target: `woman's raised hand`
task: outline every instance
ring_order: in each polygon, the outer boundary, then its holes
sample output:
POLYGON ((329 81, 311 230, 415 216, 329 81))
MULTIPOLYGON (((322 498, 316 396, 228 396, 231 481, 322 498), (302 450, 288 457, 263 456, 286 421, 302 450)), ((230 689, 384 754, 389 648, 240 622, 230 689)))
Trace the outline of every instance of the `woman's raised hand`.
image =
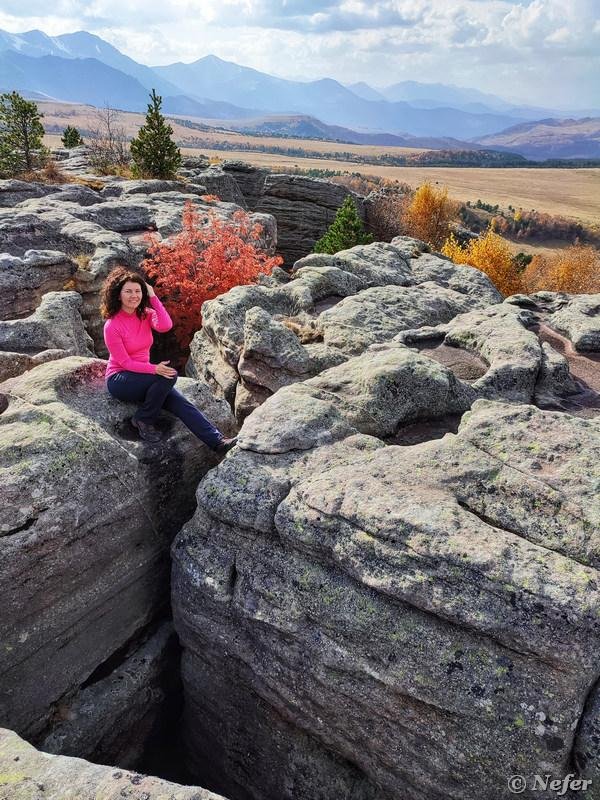
POLYGON ((146 282, 146 286, 148 293, 149 297, 152 297, 156 295, 152 286, 146 282))
POLYGON ((156 365, 155 370, 156 374, 167 378, 171 378, 176 377, 177 373, 176 369, 172 368, 168 366, 169 361, 163 361, 156 365))

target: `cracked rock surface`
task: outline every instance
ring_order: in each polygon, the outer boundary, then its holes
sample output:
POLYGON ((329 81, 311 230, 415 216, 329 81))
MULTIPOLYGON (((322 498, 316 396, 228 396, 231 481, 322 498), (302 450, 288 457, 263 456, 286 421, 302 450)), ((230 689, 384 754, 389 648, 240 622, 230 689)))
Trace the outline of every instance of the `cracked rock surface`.
MULTIPOLYGON (((193 491, 199 480, 215 462, 215 456, 176 419, 167 413, 160 424, 167 436, 156 446, 138 440, 128 421, 136 406, 113 400, 104 387, 105 361, 74 356, 44 364, 0 385, 0 465, 2 472, 2 502, 0 512, 0 603, 2 607, 0 666, 0 704, 2 724, 32 739, 47 738, 61 720, 55 708, 73 709, 84 700, 77 694, 98 668, 155 626, 168 607, 168 549, 173 535, 193 511, 193 491)), ((135 687, 131 685, 131 715, 117 704, 97 704, 97 717, 87 720, 88 727, 112 726, 114 739, 130 736, 153 703, 133 702, 135 687)), ((234 433, 233 420, 225 403, 214 399, 204 384, 182 378, 177 386, 223 430, 234 433)), ((105 748, 101 752, 118 757, 118 753, 105 748)))
POLYGON ((182 786, 171 782, 108 766, 92 764, 81 759, 47 754, 38 751, 14 733, 0 728, 0 771, 2 778, 0 785, 0 799, 5 800, 100 800, 121 800, 126 797, 130 800, 224 800, 224 798, 196 786, 182 786))
MULTIPOLYGON (((455 434, 411 447, 387 446, 373 433, 364 433, 339 402, 332 401, 333 441, 315 436, 300 450, 288 431, 315 430, 323 414, 322 401, 312 408, 313 388, 299 410, 293 393, 314 380, 279 391, 248 418, 240 435, 240 445, 199 484, 197 512, 173 543, 175 621, 182 643, 189 759, 201 778, 219 776, 216 786, 227 795, 272 798, 351 796, 363 798, 402 798, 505 798, 507 776, 518 772, 565 774, 574 752, 586 753, 586 775, 599 779, 600 764, 587 727, 576 730, 598 676, 600 527, 600 422, 524 405, 478 400, 455 434)), ((377 389, 363 408, 390 417, 385 395, 377 389)))
POLYGON ((458 267, 442 257, 429 253, 423 242, 399 236, 392 244, 379 242, 330 255, 312 255, 296 262, 291 280, 279 280, 277 276, 261 285, 238 287, 203 306, 203 328, 194 336, 188 368, 189 375, 201 375, 219 396, 225 397, 235 409, 239 421, 278 388, 319 374, 322 370, 360 354, 373 344, 388 341, 402 331, 445 323, 459 315, 500 301, 501 297, 484 274, 470 268, 458 267), (296 343, 290 336, 291 330, 296 330, 296 343))

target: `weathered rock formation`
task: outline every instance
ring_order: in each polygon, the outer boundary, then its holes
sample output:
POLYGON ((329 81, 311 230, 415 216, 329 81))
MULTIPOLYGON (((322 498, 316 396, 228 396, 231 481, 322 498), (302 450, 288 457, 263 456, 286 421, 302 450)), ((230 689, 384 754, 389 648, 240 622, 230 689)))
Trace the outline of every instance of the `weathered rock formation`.
MULTIPOLYGON (((139 441, 127 421, 134 407, 111 398, 104 386, 105 362, 90 358, 70 357, 42 365, 0 385, 0 464, 2 468, 0 603, 2 607, 0 667, 0 723, 27 737, 63 752, 132 760, 162 700, 159 683, 160 661, 167 657, 168 636, 154 633, 162 617, 168 613, 168 551, 171 538, 193 510, 193 493, 199 479, 216 463, 215 456, 176 419, 166 414, 161 426, 169 436, 156 446, 139 441), (140 653, 146 653, 146 684, 124 677, 130 667, 138 673, 140 653), (112 674, 121 667, 123 676, 112 674)), ((223 430, 233 434, 234 425, 226 403, 214 399, 206 385, 182 378, 177 385, 223 430)))
MULTIPOLYGON (((337 211, 349 194, 354 198, 361 218, 366 220, 366 210, 363 198, 346 187, 326 180, 299 175, 277 174, 237 161, 225 161, 222 167, 212 171, 212 175, 220 174, 234 179, 249 209, 273 215, 277 222, 278 236, 278 250, 284 258, 285 263, 290 266, 311 251, 315 243, 325 232, 334 219, 337 211)), ((198 178, 205 182, 206 172, 197 172, 198 178)), ((219 185, 212 183, 209 182, 215 193, 219 194, 219 185)))
POLYGON ((91 764, 81 759, 52 755, 37 751, 30 745, 11 731, 0 729, 0 800, 101 800, 121 800, 125 798, 132 800, 202 800, 224 800, 217 795, 195 786, 185 787, 155 778, 106 766, 91 764))
POLYGON ((534 308, 545 316, 549 325, 554 329, 567 336, 576 350, 581 352, 592 351, 596 352, 600 350, 600 299, 598 295, 567 295, 562 293, 540 292, 527 297, 517 296, 511 302, 534 308))
POLYGON ((51 291, 61 291, 72 278, 78 265, 59 251, 26 250, 22 257, 1 253, 0 258, 0 319, 13 319, 28 315, 36 309, 44 293, 51 291))
POLYGON ((277 273, 258 287, 240 287, 204 306, 205 327, 195 339, 191 362, 246 418, 235 450, 199 484, 197 512, 173 543, 173 599, 176 627, 184 648, 182 668, 186 699, 185 734, 191 767, 201 781, 236 799, 330 798, 498 800, 511 797, 507 782, 511 774, 576 774, 596 782, 600 777, 598 690, 600 514, 597 465, 600 454, 600 372, 593 348, 600 323, 599 298, 544 294, 502 300, 482 274, 426 252, 417 241, 399 238, 389 245, 376 244, 329 256, 311 256, 296 264, 291 279, 277 273), (534 405, 570 411, 542 411, 534 405))
POLYGON ((284 385, 308 378, 363 351, 372 344, 389 340, 402 331, 447 322, 459 314, 500 301, 501 297, 484 274, 470 268, 458 267, 447 260, 429 253, 421 242, 403 236, 390 244, 376 243, 341 252, 334 256, 311 255, 295 263, 292 279, 280 272, 259 286, 239 287, 203 306, 203 329, 194 338, 188 370, 190 375, 200 375, 211 384, 217 396, 223 396, 233 405, 240 420, 268 396, 284 385), (291 322, 300 332, 297 337, 287 325, 291 322), (301 341, 305 333, 308 341, 301 341))
MULTIPOLYGON (((103 179, 100 190, 77 184, 54 185, 28 184, 17 181, 0 181, 0 296, 0 319, 12 319, 34 310, 42 294, 52 290, 60 290, 67 282, 83 296, 81 312, 97 354, 106 355, 102 334, 102 323, 98 311, 100 287, 108 272, 117 264, 137 267, 147 251, 146 234, 151 231, 163 239, 181 230, 181 217, 184 204, 190 200, 205 215, 202 219, 208 222, 208 212, 226 220, 240 207, 230 202, 206 203, 201 198, 208 190, 200 182, 103 179)), ((276 223, 271 215, 256 212, 251 219, 264 227, 264 245, 273 253, 277 239, 276 223)), ((72 170, 77 175, 84 170, 84 154, 73 154, 78 166, 72 170)), ((65 169, 71 158, 66 158, 60 165, 65 169)))
POLYGON ((382 798, 508 798, 507 778, 514 773, 563 775, 581 758, 587 777, 600 778, 600 765, 590 717, 583 713, 598 681, 600 510, 597 487, 600 444, 600 423, 525 405, 478 400, 456 435, 410 447, 386 446, 383 440, 399 424, 463 409, 471 390, 440 365, 399 345, 380 345, 347 363, 346 379, 335 368, 314 379, 279 390, 245 421, 238 449, 204 479, 198 490, 198 510, 174 543, 174 606, 177 630, 184 646, 183 675, 186 693, 186 737, 196 774, 233 798, 351 797, 382 798))
POLYGON ((18 374, 40 363, 70 355, 94 356, 93 342, 87 333, 80 312, 82 298, 76 291, 50 292, 44 295, 38 308, 27 317, 0 322, 0 381, 18 374))
MULTIPOLYGON (((132 797, 147 800, 214 796, 121 771, 127 767, 147 769, 166 717, 179 714, 181 676, 185 698, 183 736, 193 781, 236 800, 508 800, 510 774, 577 775, 600 785, 600 594, 600 297, 541 293, 503 299, 482 272, 458 266, 406 236, 326 256, 315 254, 207 303, 181 388, 226 434, 235 432, 232 408, 243 425, 237 446, 221 463, 169 414, 159 424, 169 436, 156 446, 140 442, 126 421, 132 410, 106 393, 98 346, 97 290, 113 263, 139 264, 148 228, 165 237, 176 231, 186 199, 206 214, 205 191, 232 201, 209 206, 226 219, 241 204, 279 214, 287 252, 306 252, 316 225, 343 200, 339 186, 230 165, 218 169, 189 159, 183 182, 103 180, 53 187, 9 181, 0 187, 0 327, 0 377, 18 375, 0 384, 0 605, 0 721, 45 750, 120 765, 110 768, 44 755, 9 733, 0 735, 0 800, 132 797), (172 607, 183 655, 169 620, 169 553, 173 547, 172 607)), ((85 168, 85 151, 64 155, 65 169, 79 175, 85 168)), ((275 244, 275 218, 254 213, 275 244)), ((546 796, 528 787, 523 798, 546 796)))

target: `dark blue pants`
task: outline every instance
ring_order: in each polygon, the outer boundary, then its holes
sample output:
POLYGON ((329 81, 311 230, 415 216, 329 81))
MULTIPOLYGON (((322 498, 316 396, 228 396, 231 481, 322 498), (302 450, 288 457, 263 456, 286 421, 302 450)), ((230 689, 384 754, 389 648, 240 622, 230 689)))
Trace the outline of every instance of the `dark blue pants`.
POLYGON ((136 420, 150 424, 154 423, 163 409, 168 411, 177 417, 201 440, 213 449, 224 437, 196 407, 174 388, 177 378, 167 378, 155 374, 121 371, 110 376, 106 383, 109 393, 121 401, 141 403, 140 407, 133 416, 136 420))

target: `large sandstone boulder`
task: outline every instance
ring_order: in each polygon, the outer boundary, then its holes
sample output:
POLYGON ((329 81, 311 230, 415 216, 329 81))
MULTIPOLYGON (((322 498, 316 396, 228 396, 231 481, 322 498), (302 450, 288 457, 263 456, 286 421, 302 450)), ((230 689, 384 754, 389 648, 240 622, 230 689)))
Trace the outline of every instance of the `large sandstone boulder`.
POLYGON ((191 183, 203 186, 205 193, 219 197, 221 201, 234 203, 243 208, 248 208, 243 194, 234 177, 219 166, 214 165, 207 168, 194 170, 189 170, 190 174, 189 179, 191 183))
POLYGON ((33 313, 26 317, 4 321, 0 321, 0 351, 12 351, 20 353, 36 353, 50 348, 62 350, 71 355, 93 355, 93 343, 86 331, 80 313, 82 302, 81 295, 74 291, 49 292, 43 296, 39 305, 33 313))
POLYGON ((77 264, 60 251, 44 250, 27 250, 21 257, 4 253, 0 254, 0 319, 5 320, 26 316, 35 310, 46 292, 62 290, 71 279, 77 270, 77 264))
MULTIPOLYGON (((94 734, 104 758, 118 759, 99 732, 108 729, 115 742, 128 742, 128 752, 158 696, 152 697, 150 680, 144 702, 143 688, 127 683, 132 701, 129 709, 119 702, 92 703, 97 713, 85 719, 89 737, 82 728, 65 735, 65 721, 87 709, 96 671, 105 662, 104 678, 135 652, 168 607, 168 551, 171 538, 194 509, 193 493, 199 479, 216 463, 215 455, 170 414, 160 424, 167 436, 156 446, 139 440, 127 420, 136 407, 111 398, 104 385, 105 362, 90 358, 71 357, 45 364, 0 385, 0 465, 2 469, 2 503, 0 509, 0 603, 2 607, 0 667, 0 723, 31 739, 51 739, 55 743, 87 738, 82 750, 92 756, 94 734)), ((182 378, 177 385, 223 431, 232 435, 235 427, 226 403, 214 399, 206 385, 182 378)))
POLYGON ((310 253, 316 241, 322 236, 333 221, 338 210, 347 196, 353 196, 357 204, 359 213, 364 219, 363 199, 344 186, 321 179, 289 174, 270 174, 265 177, 260 195, 251 207, 257 211, 273 215, 277 221, 278 237, 278 250, 283 256, 286 264, 292 265, 295 261, 310 253))
POLYGON ((269 170, 251 165, 243 161, 231 160, 225 160, 222 165, 223 172, 234 178, 244 198, 248 208, 254 209, 262 196, 264 191, 264 186, 267 175, 269 175, 269 170))
POLYGON ((189 375, 201 375, 219 396, 226 398, 234 408, 239 422, 267 397, 282 386, 303 380, 362 352, 372 344, 387 341, 405 330, 447 323, 456 316, 500 301, 501 297, 486 276, 473 268, 457 267, 446 259, 430 254, 423 243, 413 239, 398 237, 393 244, 381 243, 360 246, 332 255, 313 254, 297 261, 291 277, 277 274, 258 285, 238 287, 203 305, 203 328, 194 337, 187 369, 189 375))
MULTIPOLYGON (((160 238, 168 238, 181 230, 183 209, 187 201, 197 206, 200 224, 208 224, 211 213, 221 220, 229 220, 240 207, 232 203, 202 201, 205 187, 182 181, 139 180, 124 181, 108 180, 101 191, 69 184, 55 188, 51 193, 32 191, 23 195, 13 193, 21 187, 5 186, 6 192, 17 202, 14 208, 0 208, 0 283, 5 305, 15 304, 15 309, 8 317, 31 311, 36 307, 31 303, 45 291, 62 288, 68 279, 73 278, 74 288, 83 295, 82 314, 99 355, 106 355, 99 312, 99 292, 106 276, 116 264, 137 268, 147 252, 146 233, 153 232, 160 238)), ((274 253, 277 245, 277 227, 272 215, 257 212, 251 215, 252 222, 260 224, 263 229, 261 244, 269 253, 274 253)))
POLYGON ((597 466, 600 460, 600 422, 523 405, 479 400, 463 419, 457 434, 413 446, 386 446, 385 439, 394 425, 463 407, 472 388, 426 357, 399 345, 383 344, 320 377, 281 389, 246 420, 236 449, 198 486, 198 510, 173 543, 173 601, 176 625, 182 644, 189 762, 196 775, 230 796, 266 799, 352 797, 385 800, 509 800, 508 779, 513 774, 562 776, 576 770, 595 782, 600 780, 600 762, 596 745, 600 594, 600 513, 597 466))
POLYGON ((197 786, 183 786, 156 778, 107 766, 92 764, 81 759, 46 754, 37 750, 11 731, 0 729, 0 800, 121 800, 126 797, 130 800, 225 800, 220 797, 197 786))
POLYGON ((50 292, 44 295, 39 306, 32 314, 23 318, 0 321, 0 382, 17 375, 42 363, 71 355, 94 356, 93 341, 87 333, 81 315, 82 298, 76 291, 67 292, 50 292))

